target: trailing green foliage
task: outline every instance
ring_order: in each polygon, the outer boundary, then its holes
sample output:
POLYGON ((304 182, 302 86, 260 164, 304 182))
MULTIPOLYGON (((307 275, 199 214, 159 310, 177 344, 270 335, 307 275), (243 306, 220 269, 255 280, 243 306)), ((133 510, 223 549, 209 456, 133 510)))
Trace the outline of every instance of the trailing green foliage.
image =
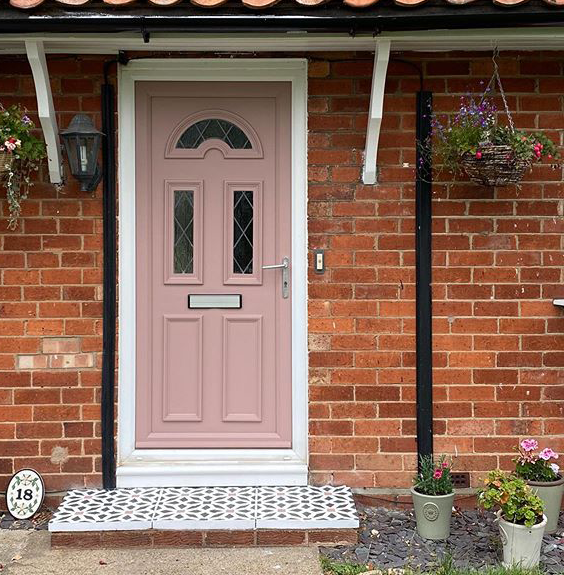
POLYGON ((484 482, 485 486, 478 491, 478 503, 486 509, 500 508, 504 519, 509 522, 530 527, 542 522, 544 506, 543 502, 526 483, 523 479, 499 470, 494 470, 489 473, 484 482))
POLYGON ((413 478, 414 487, 416 491, 425 495, 446 495, 453 492, 453 486, 451 474, 452 462, 444 455, 440 456, 436 461, 431 455, 426 456, 422 456, 420 460, 420 472, 413 478))
POLYGON ((19 105, 15 105, 5 108, 0 103, 0 154, 3 164, 0 168, 0 178, 3 182, 6 192, 9 209, 9 228, 14 230, 21 212, 21 202, 27 198, 31 184, 31 173, 38 170, 40 161, 45 157, 46 153, 44 142, 31 133, 35 126, 23 108, 19 105))

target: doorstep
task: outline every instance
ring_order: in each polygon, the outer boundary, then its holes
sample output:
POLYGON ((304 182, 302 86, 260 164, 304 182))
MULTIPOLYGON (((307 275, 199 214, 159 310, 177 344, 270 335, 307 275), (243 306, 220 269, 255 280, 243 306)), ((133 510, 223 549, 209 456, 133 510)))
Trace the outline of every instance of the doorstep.
POLYGON ((52 547, 151 547, 254 546, 356 543, 359 522, 351 490, 344 486, 274 486, 270 487, 192 487, 166 488, 122 488, 111 490, 73 490, 66 495, 49 524, 52 547))

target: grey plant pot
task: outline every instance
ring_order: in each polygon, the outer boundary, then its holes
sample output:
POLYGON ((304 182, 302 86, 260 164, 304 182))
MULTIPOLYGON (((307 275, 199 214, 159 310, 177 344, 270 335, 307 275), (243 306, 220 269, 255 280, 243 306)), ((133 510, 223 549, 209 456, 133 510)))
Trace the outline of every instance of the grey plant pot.
POLYGON ((561 508, 564 491, 564 475, 559 480, 551 482, 543 482, 529 481, 528 483, 543 501, 545 505, 544 513, 547 518, 547 524, 545 529, 545 533, 550 534, 556 532, 558 525, 559 515, 561 508))
POLYGON ((543 536, 547 520, 546 516, 543 516, 543 521, 539 524, 529 527, 512 523, 504 519, 501 515, 501 509, 497 513, 498 523, 503 549, 503 565, 507 568, 518 567, 522 569, 532 569, 538 566, 539 562, 543 536))
POLYGON ((447 539, 450 534, 450 529, 452 510, 454 499, 454 492, 450 494, 437 496, 425 495, 418 492, 412 486, 411 491, 415 512, 417 527, 417 531, 421 537, 426 539, 437 540, 447 539))

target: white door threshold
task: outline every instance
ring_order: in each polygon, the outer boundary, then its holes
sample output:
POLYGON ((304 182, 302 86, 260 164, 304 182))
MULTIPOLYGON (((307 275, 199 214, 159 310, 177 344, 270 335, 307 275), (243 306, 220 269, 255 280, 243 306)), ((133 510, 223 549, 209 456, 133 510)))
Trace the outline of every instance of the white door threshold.
POLYGON ((134 461, 128 460, 117 468, 117 487, 198 487, 243 486, 294 486, 307 485, 308 473, 307 465, 299 461, 197 461, 191 462, 181 461, 134 461))

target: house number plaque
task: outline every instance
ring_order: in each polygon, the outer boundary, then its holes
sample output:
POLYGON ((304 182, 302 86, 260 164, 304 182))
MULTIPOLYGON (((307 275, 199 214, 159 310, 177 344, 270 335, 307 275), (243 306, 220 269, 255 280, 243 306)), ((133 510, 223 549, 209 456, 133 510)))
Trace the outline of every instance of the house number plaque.
POLYGON ((6 506, 10 514, 16 519, 28 519, 34 516, 42 505, 45 494, 45 486, 42 478, 34 469, 22 469, 12 476, 6 491, 6 506))

